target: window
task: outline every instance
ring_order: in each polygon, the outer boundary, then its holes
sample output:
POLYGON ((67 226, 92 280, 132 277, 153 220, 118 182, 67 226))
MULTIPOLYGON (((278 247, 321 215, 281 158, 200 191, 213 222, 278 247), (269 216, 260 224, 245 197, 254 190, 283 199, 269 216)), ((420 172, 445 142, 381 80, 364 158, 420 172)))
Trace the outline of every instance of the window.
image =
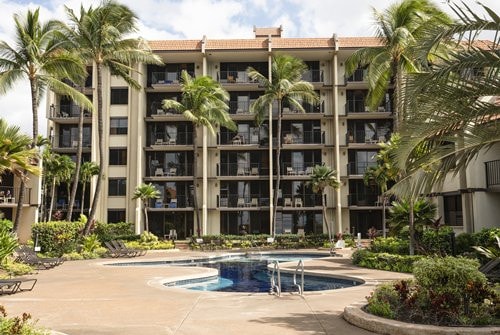
POLYGON ((109 179, 108 190, 108 195, 111 196, 125 196, 126 194, 126 179, 124 178, 118 178, 116 179, 109 179))
POLYGON ((113 135, 123 135, 127 134, 128 130, 128 119, 126 118, 111 118, 110 123, 110 134, 113 135))
POLYGON ((126 165, 127 163, 127 151, 126 147, 121 149, 110 149, 109 152, 109 165, 126 165))
POLYGON ((110 223, 114 223, 125 222, 126 220, 126 213, 125 209, 108 209, 107 218, 107 222, 110 223))
POLYGON ((111 104, 128 104, 128 88, 112 88, 111 91, 111 104))
POLYGON ((444 205, 444 209, 445 223, 451 226, 461 226, 463 225, 462 202, 461 195, 452 195, 448 196, 443 196, 444 205))

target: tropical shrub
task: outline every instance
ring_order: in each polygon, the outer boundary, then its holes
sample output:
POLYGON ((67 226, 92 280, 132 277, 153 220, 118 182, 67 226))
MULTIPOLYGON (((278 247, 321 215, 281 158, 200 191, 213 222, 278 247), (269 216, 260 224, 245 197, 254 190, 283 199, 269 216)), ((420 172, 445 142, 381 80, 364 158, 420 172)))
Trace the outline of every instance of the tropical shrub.
POLYGON ((37 240, 42 252, 49 255, 58 256, 75 251, 80 241, 81 232, 85 225, 80 221, 73 222, 65 221, 53 221, 51 222, 45 222, 35 223, 32 228, 32 236, 33 240, 37 240))
POLYGON ((418 251, 420 254, 431 255, 439 255, 444 256, 453 254, 452 245, 452 241, 454 233, 452 227, 445 227, 438 230, 428 229, 422 232, 418 239, 418 251))
POLYGON ((87 236, 83 237, 82 246, 82 252, 92 253, 93 252, 102 245, 100 243, 97 235, 96 234, 92 234, 87 236))
POLYGON ((13 261, 13 259, 9 257, 7 257, 4 261, 1 267, 4 272, 5 272, 5 278, 15 277, 25 275, 32 273, 34 269, 30 266, 24 263, 17 262, 13 261))
MULTIPOLYGON (((389 215, 387 221, 390 228, 390 232, 392 236, 398 236, 404 228, 408 226, 409 222, 410 205, 408 201, 402 200, 400 201, 394 201, 391 208, 389 210, 389 215)), ((414 223, 416 231, 422 231, 425 226, 433 225, 436 212, 436 206, 428 200, 424 198, 421 198, 414 202, 413 212, 414 210, 414 223)))
POLYGON ((405 322, 455 326, 470 325, 500 324, 499 295, 487 286, 486 277, 477 269, 479 262, 470 259, 450 257, 428 257, 415 262, 413 273, 415 277, 414 281, 404 280, 378 287, 368 299, 367 311, 380 316, 400 320, 405 322))
POLYGON ((40 328, 36 326, 36 322, 31 320, 31 315, 27 313, 23 313, 21 317, 8 317, 8 316, 4 307, 0 305, 0 334, 19 335, 49 335, 49 332, 40 328))
POLYGON ((408 255, 409 251, 409 240, 406 240, 395 237, 389 237, 385 238, 379 237, 373 240, 369 248, 370 251, 376 253, 386 253, 402 255, 408 255))
POLYGON ((99 240, 103 243, 108 242, 112 240, 122 240, 129 241, 137 239, 139 237, 135 234, 134 227, 133 223, 120 222, 122 223, 106 223, 96 222, 93 233, 97 235, 99 240))
POLYGON ((0 224, 0 265, 2 265, 7 257, 11 255, 18 246, 18 242, 17 238, 15 234, 11 232, 11 229, 8 224, 0 224))
POLYGON ((374 253, 368 250, 361 249, 355 251, 352 256, 353 264, 363 267, 374 269, 398 272, 411 273, 413 269, 413 263, 422 258, 422 256, 399 255, 395 255, 387 253, 374 253))

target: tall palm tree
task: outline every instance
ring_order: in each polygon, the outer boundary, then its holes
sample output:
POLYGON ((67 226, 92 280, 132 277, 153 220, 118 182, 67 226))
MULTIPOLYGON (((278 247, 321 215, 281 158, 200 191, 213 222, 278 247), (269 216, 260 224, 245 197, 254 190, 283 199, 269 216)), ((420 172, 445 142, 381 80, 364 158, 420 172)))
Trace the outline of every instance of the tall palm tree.
MULTIPOLYGON (((250 107, 250 112, 255 115, 256 122, 260 125, 263 123, 265 116, 269 111, 269 106, 277 101, 278 107, 277 130, 276 165, 280 163, 282 133, 281 135, 283 106, 284 104, 294 108, 301 112, 305 111, 301 102, 312 104, 318 102, 319 98, 315 92, 312 84, 302 80, 302 76, 307 69, 307 65, 300 59, 287 55, 277 55, 272 58, 271 71, 271 80, 251 67, 247 70, 248 76, 259 83, 264 88, 264 92, 250 107)), ((274 212, 272 216, 272 235, 274 236, 276 228, 276 219, 278 196, 280 187, 281 175, 281 169, 279 166, 277 170, 276 183, 274 190, 274 212)), ((272 134, 269 134, 269 146, 273 145, 272 134)))
MULTIPOLYGON (((40 98, 47 88, 61 94, 68 95, 77 103, 92 109, 92 105, 84 95, 62 81, 66 78, 76 80, 83 75, 83 67, 80 59, 73 54, 66 51, 66 41, 60 33, 61 22, 52 20, 42 24, 39 19, 39 8, 34 11, 28 10, 24 18, 17 14, 14 15, 15 29, 15 47, 10 46, 6 41, 0 41, 0 94, 4 94, 13 87, 15 83, 22 79, 28 79, 30 86, 31 103, 33 119, 33 130, 32 145, 35 146, 38 135, 38 111, 40 98)), ((17 210, 14 222, 14 231, 18 227, 24 200, 25 185, 23 179, 21 179, 17 210)))
POLYGON ((327 228, 328 235, 329 237, 329 241, 332 242, 332 229, 329 225, 327 218, 326 201, 324 193, 326 188, 329 187, 336 189, 340 187, 340 183, 336 178, 336 171, 327 166, 321 165, 316 165, 313 169, 312 173, 308 182, 311 185, 313 193, 320 194, 322 203, 322 209, 323 223, 327 228))
POLYGON ((104 161, 103 94, 102 78, 104 68, 108 69, 114 74, 124 79, 133 89, 140 89, 140 84, 132 76, 135 63, 150 64, 163 64, 159 56, 153 54, 143 39, 129 37, 129 35, 137 30, 136 14, 126 6, 113 1, 104 1, 99 7, 86 9, 81 6, 79 17, 71 8, 65 8, 73 29, 66 31, 71 37, 78 48, 81 58, 87 62, 95 64, 97 87, 95 93, 97 97, 97 116, 99 165, 100 169, 97 180, 88 221, 85 231, 87 234, 93 222, 99 202, 104 174, 104 161))
POLYGON ((92 162, 84 162, 81 166, 81 168, 79 172, 79 183, 82 185, 81 196, 80 214, 82 215, 84 211, 84 206, 86 186, 91 181, 92 177, 98 175, 99 173, 99 166, 96 164, 92 162))
POLYGON ((198 177, 197 170, 198 163, 197 152, 197 126, 207 127, 211 134, 215 136, 215 126, 220 125, 232 130, 237 130, 236 124, 230 117, 228 110, 229 95, 219 84, 210 77, 204 76, 192 78, 184 69, 181 74, 181 87, 182 95, 180 103, 174 100, 163 100, 162 105, 164 109, 173 109, 183 114, 185 118, 193 123, 193 175, 194 179, 193 184, 193 203, 196 214, 197 234, 199 237, 201 232, 200 217, 200 209, 198 203, 195 185, 198 177))
POLYGON ((376 35, 380 40, 381 46, 363 48, 356 51, 346 60, 346 71, 349 76, 359 67, 367 67, 367 76, 369 89, 365 104, 373 111, 381 104, 388 90, 390 84, 394 83, 394 129, 399 132, 400 124, 405 117, 403 106, 402 94, 406 74, 419 71, 430 59, 426 56, 418 58, 415 49, 426 35, 427 29, 431 26, 442 26, 451 22, 448 16, 429 0, 404 0, 391 5, 382 13, 374 9, 374 15, 377 30, 376 35))
POLYGON ((137 186, 132 198, 133 200, 140 199, 143 204, 143 208, 145 217, 145 231, 149 231, 149 227, 148 212, 147 210, 149 206, 148 205, 150 199, 158 199, 160 196, 160 191, 156 189, 156 187, 150 183, 148 184, 144 184, 137 186))
POLYGON ((450 51, 448 56, 435 64, 426 72, 409 76, 408 84, 407 103, 411 115, 406 121, 397 155, 397 165, 408 167, 409 173, 391 189, 396 195, 426 194, 442 186, 442 182, 449 172, 458 174, 474 159, 481 150, 487 149, 500 142, 500 130, 497 125, 500 107, 498 103, 500 62, 498 52, 500 44, 500 19, 497 14, 489 8, 484 6, 485 16, 475 13, 463 3, 464 8, 452 6, 459 19, 446 30, 435 31, 434 38, 427 41, 426 49, 438 44, 454 42, 454 49, 450 51), (478 41, 480 32, 490 32, 493 39, 489 41, 478 41), (421 155, 421 150, 427 154, 421 155))

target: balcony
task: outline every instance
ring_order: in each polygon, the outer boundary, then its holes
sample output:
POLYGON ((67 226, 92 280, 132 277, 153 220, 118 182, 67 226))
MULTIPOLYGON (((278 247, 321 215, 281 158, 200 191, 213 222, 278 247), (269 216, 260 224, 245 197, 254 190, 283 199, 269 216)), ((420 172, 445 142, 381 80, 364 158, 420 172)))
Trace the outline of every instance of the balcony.
POLYGON ((485 163, 486 185, 489 190, 496 191, 500 191, 500 160, 495 160, 486 162, 485 163))
POLYGON ((192 164, 173 164, 169 163, 165 165, 161 162, 156 161, 152 160, 148 168, 146 177, 156 177, 156 179, 166 177, 173 177, 177 178, 182 177, 193 177, 193 169, 192 164))
POLYGON ((302 80, 305 81, 312 83, 324 83, 324 75, 323 70, 316 70, 312 69, 304 72, 302 76, 302 80))
POLYGON ((346 75, 345 80, 346 83, 355 82, 367 82, 367 69, 356 69, 352 75, 347 77, 346 75))
POLYGON ((259 136, 259 134, 251 133, 245 132, 247 133, 237 133, 237 134, 229 132, 222 132, 217 134, 217 144, 222 145, 266 145, 268 142, 268 138, 259 136))
POLYGON ((170 197, 167 198, 151 199, 149 203, 150 210, 163 209, 167 209, 172 210, 170 209, 180 208, 184 209, 193 207, 193 203, 192 198, 187 196, 181 195, 177 195, 175 199, 170 197))
POLYGON ((373 144, 384 143, 390 138, 391 134, 387 132, 377 130, 376 132, 367 133, 367 132, 362 130, 356 131, 349 130, 346 136, 346 143, 351 144, 373 144))
POLYGON ((84 116, 89 122, 91 118, 91 113, 87 110, 83 109, 80 106, 72 104, 63 104, 59 105, 51 104, 49 108, 49 112, 48 119, 59 119, 71 121, 72 123, 76 122, 79 117, 82 110, 83 110, 84 116))
MULTIPOLYGON (((78 146, 78 138, 74 138, 66 139, 67 138, 60 140, 57 146, 54 146, 54 149, 67 149, 76 150, 78 146)), ((85 137, 82 144, 82 148, 85 150, 86 149, 90 149, 91 147, 90 138, 85 139, 85 137)))
POLYGON ((147 144, 149 146, 162 146, 185 145, 193 145, 193 132, 179 132, 175 135, 171 134, 173 135, 162 133, 152 133, 147 144))
MULTIPOLYGON (((155 72, 151 72, 151 85, 159 86, 174 85, 179 85, 181 80, 181 71, 168 72, 162 71, 159 71, 155 72)), ((194 72, 192 72, 188 71, 188 74, 192 77, 194 77, 194 72)))
POLYGON ((222 163, 217 165, 217 176, 245 176, 258 177, 262 174, 263 175, 268 175, 268 168, 264 169, 262 168, 260 163, 238 164, 240 163, 222 163))
POLYGON ((379 201, 378 194, 374 193, 360 193, 358 194, 349 194, 348 197, 348 206, 373 207, 378 205, 379 201))
MULTIPOLYGON (((324 114, 325 104, 325 102, 323 101, 319 103, 314 105, 308 104, 301 104, 304 109, 305 114, 318 113, 324 114)), ((283 115, 294 114, 301 114, 302 112, 293 107, 283 107, 283 115)))
POLYGON ((235 194, 228 194, 230 195, 217 196, 217 207, 220 208, 254 208, 256 209, 262 207, 269 207, 269 197, 261 194, 251 194, 247 196, 243 196, 235 194))
POLYGON ((368 168, 372 167, 377 166, 377 162, 349 162, 347 166, 348 175, 350 176, 355 175, 364 175, 364 174, 368 168))
POLYGON ((229 104, 229 113, 231 114, 235 114, 239 115, 244 114, 250 114, 250 106, 253 102, 253 100, 249 101, 230 101, 229 104))
POLYGON ((314 166, 323 164, 320 162, 305 162, 301 164, 296 164, 298 163, 293 164, 292 162, 282 162, 281 167, 281 175, 284 176, 292 176, 296 177, 298 176, 309 177, 313 172, 314 166))
POLYGON ((217 81, 221 83, 230 84, 256 84, 257 82, 251 79, 248 75, 246 71, 221 71, 217 73, 217 81))
MULTIPOLYGON (((0 207, 17 207, 17 202, 19 198, 19 194, 20 188, 9 186, 0 186, 0 207)), ((31 199, 31 188, 26 188, 24 194, 23 205, 28 205, 32 204, 31 199)))
POLYGON ((325 144, 325 131, 303 131, 299 134, 297 134, 286 132, 283 133, 282 143, 283 145, 292 144, 325 144))
POLYGON ((151 103, 147 117, 163 117, 167 116, 171 117, 174 116, 181 117, 181 119, 184 119, 183 115, 177 111, 173 109, 170 109, 166 110, 162 108, 162 102, 160 101, 155 101, 151 103))

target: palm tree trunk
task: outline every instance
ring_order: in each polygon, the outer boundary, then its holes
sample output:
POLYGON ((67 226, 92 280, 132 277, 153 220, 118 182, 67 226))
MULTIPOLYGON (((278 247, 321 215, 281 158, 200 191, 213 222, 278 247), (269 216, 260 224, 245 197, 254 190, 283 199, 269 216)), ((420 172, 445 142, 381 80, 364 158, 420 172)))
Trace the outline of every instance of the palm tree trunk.
MULTIPOLYGON (((147 206, 145 202, 144 207, 145 223, 145 231, 149 232, 149 228, 148 215, 147 206)), ((149 201, 149 199, 145 199, 144 202, 149 201)))
POLYGON ((104 137, 102 105, 102 64, 97 63, 96 69, 97 79, 97 97, 98 129, 99 163, 99 173, 97 177, 96 185, 91 207, 88 221, 87 226, 85 230, 85 234, 89 233, 94 220, 98 205, 101 191, 103 175, 104 171, 104 146, 103 137, 104 137))
POLYGON ((329 241, 331 244, 332 240, 332 235, 330 227, 328 223, 327 216, 327 208, 325 200, 325 196, 323 192, 324 191, 321 191, 322 205, 322 211, 324 224, 326 225, 327 231, 329 237, 329 241))
POLYGON ((414 217, 414 201, 410 199, 409 204, 409 228, 410 242, 409 251, 410 255, 414 255, 415 253, 415 236, 414 217))
MULTIPOLYGON (((78 187, 79 179, 81 164, 82 151, 83 141, 83 121, 84 111, 82 107, 80 107, 80 112, 78 126, 78 144, 76 158, 76 162, 74 174, 73 182, 69 199, 69 206, 67 216, 67 221, 72 221, 73 207, 75 202, 77 189, 78 187)), ((81 91, 81 86, 79 86, 79 91, 81 91)))
MULTIPOLYGON (((277 137, 276 160, 276 165, 277 171, 276 182, 274 192, 274 199, 273 228, 273 232, 277 231, 276 230, 277 214, 278 194, 279 195, 281 176, 281 168, 282 168, 280 160, 281 150, 281 129, 282 123, 281 125, 282 117, 282 101, 280 98, 278 101, 278 110, 277 133, 277 137)), ((271 133, 269 142, 272 147, 273 140, 271 133)))
POLYGON ((196 187, 197 181, 197 164, 198 160, 197 155, 197 131, 196 126, 197 125, 193 124, 193 149, 194 147, 193 154, 193 189, 193 201, 194 209, 196 217, 197 230, 196 231, 198 237, 199 237, 201 233, 200 220, 200 211, 198 203, 196 187))
MULTIPOLYGON (((32 105, 31 103, 33 117, 32 124, 33 140, 32 144, 32 148, 35 148, 38 135, 38 89, 36 79, 30 77, 30 85, 31 95, 32 105)), ((23 172, 23 176, 21 179, 19 192, 18 197, 17 208, 15 218, 13 224, 13 231, 17 233, 20 223, 25 194, 25 182, 24 177, 27 172, 23 172)))
POLYGON ((398 132, 400 128, 402 122, 404 118, 403 112, 404 110, 402 98, 403 80, 403 76, 402 71, 398 69, 396 64, 396 72, 394 90, 394 96, 395 106, 394 104, 393 126, 394 132, 398 132))
POLYGON ((49 210, 48 215, 48 221, 50 221, 52 217, 52 213, 54 205, 55 191, 56 186, 56 182, 55 179, 53 179, 51 187, 51 198, 49 210))
POLYGON ((86 187, 86 181, 82 183, 82 188, 81 203, 80 214, 83 215, 84 207, 84 203, 86 187))

